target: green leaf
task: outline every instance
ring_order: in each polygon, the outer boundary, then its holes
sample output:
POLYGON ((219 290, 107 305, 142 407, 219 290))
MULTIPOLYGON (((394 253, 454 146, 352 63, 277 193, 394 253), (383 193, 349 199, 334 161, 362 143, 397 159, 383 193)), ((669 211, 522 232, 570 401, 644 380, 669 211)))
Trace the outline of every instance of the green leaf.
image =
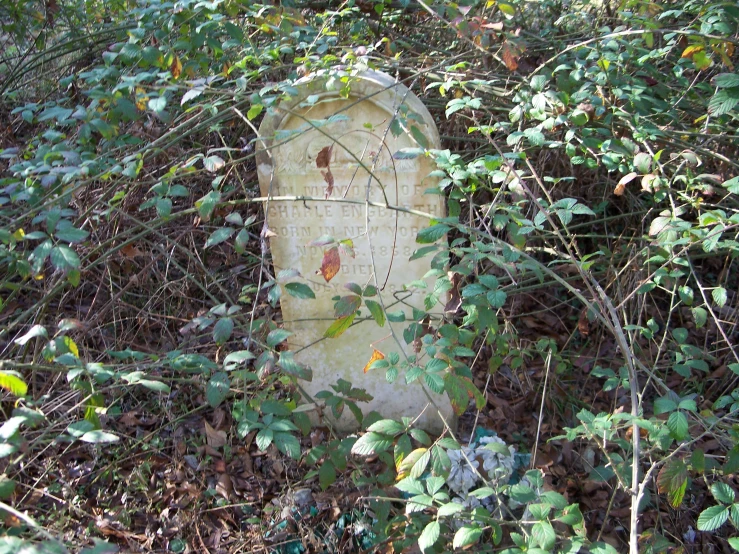
POLYGON ((531 533, 532 533, 532 537, 541 548, 548 551, 552 549, 556 541, 556 534, 551 524, 547 521, 540 521, 533 525, 531 533))
POLYGON ((439 509, 437 513, 437 517, 446 517, 451 516, 458 513, 464 509, 462 505, 458 503, 454 502, 449 502, 449 503, 442 505, 439 509))
POLYGON ((4 371, 0 371, 0 387, 4 388, 16 396, 22 397, 26 395, 28 388, 25 382, 17 376, 4 371))
POLYGON ((683 460, 672 458, 666 462, 658 474, 657 479, 658 491, 667 495, 671 506, 675 508, 679 507, 683 500, 687 485, 688 477, 688 470, 687 466, 683 460))
POLYGON ((274 442, 279 451, 290 456, 292 458, 296 460, 300 458, 301 452, 300 443, 298 439, 290 433, 284 432, 278 432, 274 434, 274 442))
POLYGON ((372 300, 365 299, 365 303, 375 321, 380 327, 384 327, 385 321, 385 315, 380 304, 372 300))
POLYGON ((221 243, 229 239, 233 234, 236 230, 235 228, 225 227, 216 230, 210 235, 205 244, 205 248, 211 247, 221 243))
POLYGON ((425 527, 418 540, 419 548, 423 551, 425 551, 433 546, 439 538, 440 534, 440 525, 437 520, 432 521, 425 527))
POLYGON ((111 443, 120 441, 120 439, 117 435, 100 430, 92 430, 83 434, 79 439, 84 442, 93 443, 111 443))
POLYGON ((442 238, 447 232, 451 230, 451 227, 445 224, 437 224, 430 227, 426 228, 420 230, 416 238, 416 242, 422 244, 431 244, 442 238))
POLYGON ((389 419, 384 419, 374 423, 367 428, 369 432, 381 433, 393 436, 397 435, 405 431, 405 426, 401 423, 397 421, 389 419))
POLYGON ((726 304, 728 296, 725 288, 721 287, 717 287, 712 290, 712 296, 714 301, 718 307, 722 307, 726 304))
POLYGON ((371 432, 367 432, 355 442, 352 447, 351 452, 358 455, 367 456, 386 451, 392 444, 392 437, 379 433, 371 432))
POLYGON ((681 412, 677 411, 670 414, 666 424, 672 437, 679 441, 685 439, 688 435, 688 424, 686 416, 681 412))
POLYGON ((733 538, 728 538, 727 540, 729 544, 734 550, 739 551, 739 537, 731 537, 733 538))
POLYGON ((497 290, 487 292, 487 299, 490 304, 493 308, 500 308, 504 305, 507 298, 507 295, 505 291, 499 289, 497 290))
POLYGON ((230 386, 230 382, 228 374, 224 372, 216 372, 210 379, 207 384, 206 391, 206 399, 209 405, 213 408, 218 407, 225 399, 228 394, 230 386))
POLYGON ((288 294, 299 299, 315 299, 316 297, 312 289, 308 285, 301 283, 288 283, 284 285, 286 290, 288 294))
POLYGON ((698 530, 703 531, 714 531, 722 526, 727 521, 729 514, 729 508, 726 506, 717 505, 708 508, 701 513, 698 518, 697 525, 698 530))
POLYGON ((422 482, 418 480, 411 477, 407 477, 399 481, 395 485, 395 487, 400 490, 409 494, 416 495, 424 494, 425 490, 422 482))
POLYGON ((724 504, 733 504, 735 497, 735 492, 730 486, 725 483, 717 482, 711 485, 711 492, 715 499, 720 502, 724 504))
POLYGON ((249 351, 243 350, 231 353, 226 356, 223 363, 224 369, 228 370, 232 370, 240 364, 256 357, 249 351))
POLYGON ((79 257, 71 248, 63 245, 58 245, 51 250, 50 256, 50 260, 53 266, 57 269, 64 272, 74 269, 78 269, 81 264, 79 257))
POLYGON ((340 318, 333 322, 325 332, 323 336, 327 338, 336 338, 340 336, 349 328, 356 317, 357 313, 356 312, 344 317, 340 318))
POLYGON ((285 340, 294 333, 283 329, 274 329, 269 333, 267 337, 266 342, 269 347, 273 348, 285 340))
POLYGON ((216 323, 213 330, 213 338, 217 345, 221 345, 230 339, 234 328, 234 323, 232 318, 221 318, 216 323))
POLYGON ((457 530, 453 539, 453 548, 459 548, 476 543, 479 539, 482 533, 481 529, 475 526, 464 526, 457 530))
POLYGON ((55 233, 56 238, 63 241, 72 243, 84 241, 89 235, 88 231, 75 228, 71 222, 67 220, 61 220, 57 225, 55 233))
POLYGON ((733 73, 722 73, 713 77, 713 81, 718 88, 724 88, 739 87, 739 74, 733 73))
POLYGON ((0 475, 0 499, 5 500, 10 498, 15 490, 16 482, 5 475, 0 475))
POLYGON ((411 125, 410 130, 411 134, 415 140, 422 148, 427 149, 429 148, 429 144, 428 140, 421 130, 415 125, 411 125))
POLYGON ((148 105, 149 109, 157 113, 161 112, 165 109, 167 104, 167 99, 163 96, 159 96, 161 97, 151 99, 148 101, 148 105))
POLYGON ((337 473, 334 464, 330 460, 326 460, 321 466, 318 473, 320 486, 321 486, 322 490, 325 490, 332 484, 336 481, 337 473))

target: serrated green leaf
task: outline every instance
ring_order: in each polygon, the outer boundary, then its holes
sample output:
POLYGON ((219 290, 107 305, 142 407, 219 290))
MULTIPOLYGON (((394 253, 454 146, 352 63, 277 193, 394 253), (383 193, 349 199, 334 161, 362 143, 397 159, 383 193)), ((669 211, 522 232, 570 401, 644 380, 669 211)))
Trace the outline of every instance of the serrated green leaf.
POLYGON ((16 396, 22 397, 26 395, 28 388, 25 382, 19 377, 5 371, 0 371, 0 387, 4 388, 16 396))
POLYGON ((479 539, 482 533, 481 529, 475 526, 471 526, 465 525, 456 531, 453 541, 453 548, 461 548, 476 543, 479 539))
POLYGON ((385 321, 385 315, 380 304, 372 300, 365 299, 365 303, 375 321, 380 327, 384 327, 385 321))
POLYGON ((401 423, 397 421, 389 419, 384 419, 374 423, 368 427, 368 431, 372 432, 381 433, 393 436, 400 434, 405 430, 405 426, 401 423))
POLYGON ((679 441, 685 439, 688 434, 688 424, 686 416, 681 412, 672 412, 669 417, 666 424, 672 437, 679 441))
POLYGON ((712 290, 712 297, 715 303, 718 307, 722 307, 726 304, 728 296, 727 291, 724 287, 717 287, 712 290))
POLYGON ((392 437, 379 433, 370 432, 366 433, 356 441, 352 447, 351 452, 358 455, 367 456, 386 451, 392 444, 392 437))
POLYGON ((311 288, 307 285, 302 283, 286 283, 285 288, 288 294, 299 299, 314 299, 316 298, 315 294, 311 288))
POLYGON ((548 551, 552 549, 556 541, 556 534, 551 524, 547 521, 539 521, 533 525, 531 533, 532 537, 541 548, 548 551))
POLYGON ((284 432, 279 432, 274 434, 274 442, 279 451, 287 455, 296 460, 300 458, 301 453, 300 442, 294 435, 284 432))
POLYGON ((203 165, 206 170, 212 173, 216 172, 225 166, 225 161, 217 155, 213 155, 203 159, 203 165))
POLYGON ((715 499, 720 502, 724 504, 733 504, 735 497, 735 492, 730 486, 725 483, 721 482, 716 482, 711 485, 711 492, 715 499))
POLYGON ((230 339, 234 328, 234 323, 232 318, 221 318, 216 323, 213 330, 213 338, 217 345, 221 345, 230 339))
POLYGON ((415 125, 411 125, 410 130, 411 134, 415 140, 422 148, 427 149, 429 148, 429 144, 428 140, 419 127, 415 125))
POLYGON ((69 247, 62 245, 58 245, 51 250, 50 255, 50 260, 53 266, 57 269, 64 272, 74 269, 79 269, 81 263, 77 254, 69 247))
POLYGON ((425 551, 433 546, 439 538, 440 534, 440 525, 438 521, 434 520, 428 523, 422 532, 418 540, 418 545, 421 550, 425 551))
POLYGON ((221 243, 229 239, 233 235, 236 230, 235 228, 226 227, 217 229, 210 235, 205 244, 205 248, 211 247, 221 243))
POLYGON ((88 231, 75 228, 71 222, 67 220, 61 220, 57 225, 55 233, 56 238, 63 241, 72 243, 84 241, 89 235, 88 231))
POLYGON ((283 329, 273 329, 268 335, 266 341, 267 345, 271 348, 273 348, 285 340, 294 333, 283 329))
POLYGON ((340 318, 333 322, 325 332, 323 336, 327 338, 336 338, 340 336, 349 328, 356 317, 357 313, 356 312, 344 317, 340 318))
POLYGON ((420 230, 416 238, 416 242, 422 244, 430 244, 435 242, 442 238, 447 232, 451 230, 451 227, 445 224, 437 224, 420 230))
POLYGON ((206 389, 206 399, 208 403, 212 408, 216 408, 224 401, 228 394, 230 386, 230 382, 228 374, 224 372, 216 372, 208 381, 206 389))
POLYGON ((447 517, 458 513, 464 509, 462 505, 458 503, 454 502, 449 502, 449 503, 442 505, 439 509, 437 513, 437 517, 447 517))
POLYGON ((721 527, 727 520, 729 515, 729 507, 717 505, 709 507, 700 514, 697 521, 697 528, 701 531, 714 531, 721 527))
POLYGON ((334 465, 330 460, 326 460, 320 467, 318 473, 319 479, 319 483, 322 489, 322 490, 326 490, 329 486, 335 482, 337 476, 336 469, 334 465))

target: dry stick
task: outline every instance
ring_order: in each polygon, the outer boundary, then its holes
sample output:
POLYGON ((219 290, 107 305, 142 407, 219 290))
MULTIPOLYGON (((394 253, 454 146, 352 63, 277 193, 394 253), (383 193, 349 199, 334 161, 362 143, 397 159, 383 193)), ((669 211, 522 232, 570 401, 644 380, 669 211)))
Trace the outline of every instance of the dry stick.
POLYGON ((531 458, 531 468, 535 468, 536 457, 542 424, 548 381, 551 364, 552 352, 551 347, 549 348, 545 362, 545 379, 542 392, 542 396, 539 413, 536 436, 531 458))

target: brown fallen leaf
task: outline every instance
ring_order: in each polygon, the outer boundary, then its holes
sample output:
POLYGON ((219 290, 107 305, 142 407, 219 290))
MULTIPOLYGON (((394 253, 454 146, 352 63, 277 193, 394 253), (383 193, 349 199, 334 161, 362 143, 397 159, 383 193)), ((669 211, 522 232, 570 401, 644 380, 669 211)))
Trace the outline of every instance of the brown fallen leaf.
POLYGON ((364 373, 368 372, 374 362, 380 360, 385 359, 385 355, 380 351, 376 349, 373 349, 373 353, 370 359, 367 363, 364 368, 364 373))
POLYGON ((323 276, 326 282, 329 282, 332 278, 336 276, 340 268, 340 256, 338 248, 335 246, 325 251, 322 261, 320 272, 323 276))
POLYGON ((322 176, 327 184, 327 186, 325 194, 325 198, 329 198, 332 195, 334 186, 334 178, 331 172, 330 168, 325 171, 321 171, 322 176))
POLYGON ((224 446, 227 442, 227 435, 225 431, 218 431, 212 427, 207 421, 204 422, 205 430, 205 434, 208 447, 209 446, 212 448, 219 448, 224 446))

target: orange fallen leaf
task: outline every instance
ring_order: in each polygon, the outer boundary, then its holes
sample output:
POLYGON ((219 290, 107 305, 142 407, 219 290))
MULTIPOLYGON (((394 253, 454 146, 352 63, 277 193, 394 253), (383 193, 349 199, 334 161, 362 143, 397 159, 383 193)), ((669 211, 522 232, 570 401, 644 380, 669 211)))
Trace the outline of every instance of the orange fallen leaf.
POLYGON ((340 266, 340 256, 338 248, 335 246, 325 251, 322 261, 320 271, 327 283, 339 272, 340 266))
POLYGON ((367 373, 374 362, 380 360, 385 359, 385 355, 377 349, 373 349, 373 353, 370 359, 364 368, 364 373, 367 373))

